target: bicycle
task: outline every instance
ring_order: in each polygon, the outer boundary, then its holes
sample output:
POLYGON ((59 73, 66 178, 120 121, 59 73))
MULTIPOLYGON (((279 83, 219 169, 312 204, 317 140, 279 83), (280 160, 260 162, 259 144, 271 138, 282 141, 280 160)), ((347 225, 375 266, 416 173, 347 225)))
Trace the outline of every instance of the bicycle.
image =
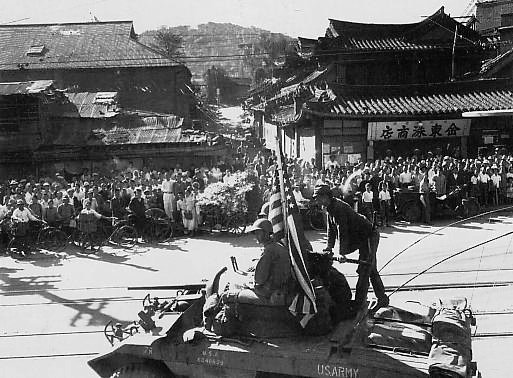
POLYGON ((24 258, 30 253, 32 249, 42 249, 54 252, 61 252, 66 248, 68 241, 68 237, 65 232, 64 232, 58 228, 51 226, 44 221, 41 228, 31 227, 27 224, 11 221, 10 230, 10 235, 11 237, 7 247, 9 255, 14 258, 24 258))
POLYGON ((165 242, 171 239, 174 235, 174 226, 171 220, 162 209, 158 208, 151 208, 146 210, 145 214, 147 221, 147 225, 145 230, 147 234, 149 240, 157 242, 165 242))
POLYGON ((127 224, 127 220, 119 220, 113 217, 112 221, 106 222, 99 221, 96 231, 87 232, 77 227, 71 236, 74 244, 80 248, 83 253, 97 253, 105 243, 110 243, 123 248, 131 248, 135 246, 137 238, 137 234, 134 227, 127 224))
POLYGON ((309 201, 306 207, 305 218, 312 229, 318 231, 325 231, 327 227, 326 214, 323 210, 322 207, 313 201, 309 201))

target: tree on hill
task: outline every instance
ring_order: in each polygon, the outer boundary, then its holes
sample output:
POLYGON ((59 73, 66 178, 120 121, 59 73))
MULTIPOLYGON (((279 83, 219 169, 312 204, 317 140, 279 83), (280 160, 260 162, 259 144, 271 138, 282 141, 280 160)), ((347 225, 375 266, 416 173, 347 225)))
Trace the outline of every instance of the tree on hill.
POLYGON ((153 36, 153 42, 150 42, 150 46, 158 51, 168 58, 178 58, 183 55, 183 38, 181 35, 175 34, 171 28, 162 27, 157 30, 153 36))
POLYGON ((294 47, 291 42, 291 39, 281 34, 269 33, 261 33, 258 40, 253 44, 251 49, 247 49, 245 53, 245 63, 252 67, 253 73, 253 78, 255 82, 259 82, 268 77, 272 76, 274 70, 277 66, 279 62, 283 62, 287 57, 295 55, 294 47))

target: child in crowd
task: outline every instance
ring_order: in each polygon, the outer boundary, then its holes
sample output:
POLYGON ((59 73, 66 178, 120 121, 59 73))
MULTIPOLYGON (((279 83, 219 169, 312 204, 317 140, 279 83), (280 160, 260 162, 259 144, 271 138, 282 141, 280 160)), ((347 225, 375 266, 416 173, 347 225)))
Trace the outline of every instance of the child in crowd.
POLYGON ((379 193, 379 199, 381 214, 382 223, 387 227, 391 226, 390 225, 390 208, 391 196, 388 188, 388 184, 386 181, 382 182, 381 189, 379 193))
POLYGON ((490 182, 492 195, 492 199, 493 205, 498 206, 500 201, 500 189, 501 177, 498 172, 498 168, 494 167, 493 168, 493 173, 490 178, 490 182))
POLYGON ((373 214, 374 210, 373 205, 373 201, 374 195, 373 197, 372 187, 370 183, 366 183, 368 184, 365 184, 365 190, 362 194, 362 212, 369 221, 373 222, 373 214))
POLYGON ((506 195, 506 199, 508 204, 512 204, 513 202, 513 177, 509 177, 507 178, 506 195))

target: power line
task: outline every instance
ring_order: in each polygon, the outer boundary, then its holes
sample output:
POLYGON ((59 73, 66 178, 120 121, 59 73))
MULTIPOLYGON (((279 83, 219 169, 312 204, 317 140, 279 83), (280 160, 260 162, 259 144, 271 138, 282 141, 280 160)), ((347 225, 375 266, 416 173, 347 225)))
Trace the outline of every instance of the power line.
MULTIPOLYGON (((258 33, 245 33, 243 32, 239 34, 235 33, 215 33, 193 34, 184 34, 176 33, 171 30, 169 30, 172 34, 177 35, 183 37, 201 37, 205 36, 205 37, 228 36, 238 37, 257 36, 282 36, 293 39, 295 39, 282 33, 276 32, 269 32, 269 31, 258 33)), ((158 29, 153 31, 147 31, 137 35, 140 36, 147 37, 155 35, 152 33, 160 31, 158 29)))
MULTIPOLYGON (((108 1, 111 1, 109 0, 97 0, 92 2, 79 5, 71 7, 66 7, 52 11, 52 13, 56 13, 73 9, 81 8, 87 6, 89 6, 108 1)), ((34 17, 26 17, 21 19, 15 20, 13 20, 1 23, 0 24, 1 25, 11 24, 16 22, 28 20, 32 19, 34 17)))
POLYGON ((30 18, 31 17, 26 17, 24 18, 18 19, 2 23, 0 23, 0 25, 6 25, 17 22, 22 21, 29 20, 30 18))
MULTIPOLYGON (((63 62, 55 61, 21 61, 5 63, 0 63, 0 66, 15 66, 19 65, 38 66, 52 64, 59 65, 63 65, 75 63, 97 63, 120 62, 128 62, 144 60, 147 61, 171 60, 180 64, 191 63, 195 63, 215 61, 232 61, 243 60, 247 58, 254 57, 279 59, 288 57, 283 54, 273 57, 269 57, 270 53, 264 52, 262 53, 234 54, 218 55, 177 56, 170 58, 165 56, 159 57, 122 58, 103 59, 80 59, 68 60, 63 62)), ((388 50, 378 51, 373 50, 361 51, 356 49, 353 51, 339 50, 325 50, 314 55, 315 57, 330 56, 354 56, 355 53, 362 55, 376 54, 377 52, 385 53, 389 52, 388 50)), ((440 45, 431 47, 442 49, 451 49, 450 45, 440 45)), ((54 56, 49 58, 57 59, 61 56, 54 56)), ((381 61, 378 57, 370 60, 381 61)), ((399 51, 408 52, 412 52, 406 49, 399 51)), ((426 49, 419 49, 419 51, 426 51, 426 49)))

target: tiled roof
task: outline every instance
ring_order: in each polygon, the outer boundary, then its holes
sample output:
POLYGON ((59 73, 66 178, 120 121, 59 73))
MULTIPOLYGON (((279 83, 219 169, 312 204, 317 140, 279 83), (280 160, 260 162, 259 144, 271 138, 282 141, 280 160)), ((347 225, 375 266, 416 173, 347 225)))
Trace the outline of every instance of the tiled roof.
POLYGON ((488 60, 484 62, 482 66, 481 65, 480 75, 492 74, 503 68, 505 64, 508 64, 511 60, 513 56, 513 49, 510 49, 505 52, 501 54, 494 58, 488 60))
POLYGON ((62 116, 64 117, 79 118, 108 118, 116 116, 119 112, 117 97, 117 92, 79 92, 75 93, 65 93, 66 96, 71 104, 69 111, 65 111, 62 116))
POLYGON ((513 92, 509 90, 491 90, 489 91, 474 91, 455 93, 448 92, 428 95, 404 96, 385 96, 381 97, 365 96, 339 96, 333 101, 325 103, 311 102, 307 103, 306 110, 315 113, 339 117, 377 117, 429 115, 452 114, 471 111, 513 109, 513 92))
POLYGON ((393 38, 369 39, 349 38, 338 41, 338 46, 346 50, 421 50, 432 49, 438 47, 433 45, 408 41, 405 38, 395 37, 393 38))
POLYGON ((180 128, 168 128, 162 127, 142 126, 144 127, 128 128, 118 127, 107 131, 103 130, 96 130, 95 135, 101 140, 101 144, 110 145, 133 144, 167 143, 202 143, 207 141, 207 137, 205 133, 201 133, 197 131, 193 132, 185 131, 180 128))
POLYGON ((34 69, 128 67, 173 66, 179 65, 174 61, 164 57, 150 48, 138 42, 131 21, 120 21, 118 22, 104 22, 57 24, 5 25, 0 25, 0 70, 34 69))
POLYGON ((32 94, 41 93, 46 91, 50 89, 53 85, 53 80, 37 80, 39 81, 15 82, 10 82, 0 83, 0 95, 4 96, 18 94, 32 94))
MULTIPOLYGON (((320 38, 318 45, 321 51, 325 49, 341 49, 351 51, 359 50, 370 51, 381 51, 396 50, 400 51, 438 49, 452 47, 454 30, 458 27, 458 34, 462 37, 458 39, 458 46, 478 45, 482 38, 479 34, 469 27, 458 22, 445 13, 443 7, 433 14, 419 22, 404 24, 379 24, 350 22, 331 19, 324 38, 320 38), (442 29, 442 33, 434 29, 442 29)), ((302 51, 304 45, 306 49, 303 53, 310 53, 314 48, 311 40, 305 40, 305 44, 300 42, 299 47, 302 51)))

